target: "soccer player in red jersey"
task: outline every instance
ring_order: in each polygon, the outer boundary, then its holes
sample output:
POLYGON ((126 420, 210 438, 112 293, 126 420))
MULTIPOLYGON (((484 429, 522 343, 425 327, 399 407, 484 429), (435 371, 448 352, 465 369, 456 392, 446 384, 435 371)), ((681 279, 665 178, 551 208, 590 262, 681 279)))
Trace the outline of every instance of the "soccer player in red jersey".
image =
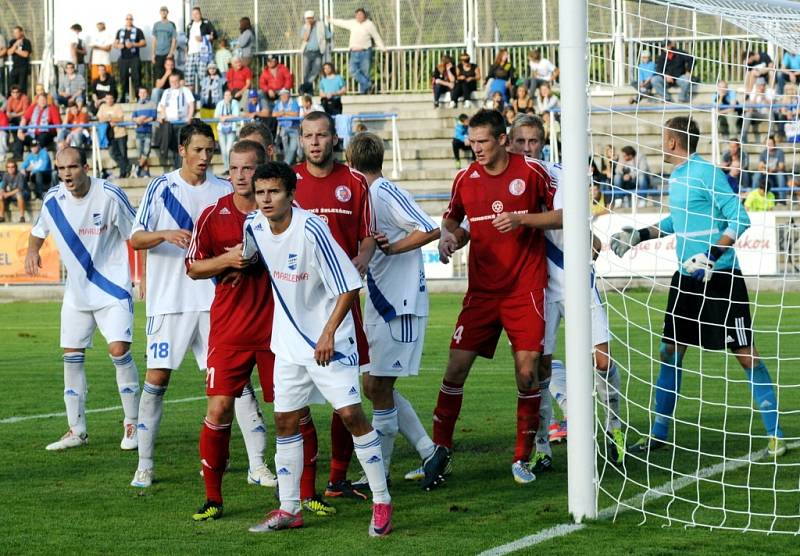
POLYGON ((264 266, 242 258, 242 230, 247 214, 257 209, 251 183, 256 167, 267 160, 263 146, 253 141, 240 141, 233 146, 230 159, 230 179, 235 192, 222 197, 203 211, 197 222, 186 258, 186 269, 192 279, 213 279, 216 283, 214 300, 211 308, 206 387, 208 398, 207 412, 200 436, 200 454, 206 491, 206 503, 192 518, 197 521, 221 518, 223 512, 222 479, 228 459, 231 428, 235 400, 249 384, 253 367, 257 366, 265 402, 272 402, 274 354, 269 350, 274 307, 269 280, 264 266))
POLYGON ((453 234, 466 216, 469 222, 471 243, 468 264, 468 288, 451 342, 449 359, 434 412, 433 429, 436 450, 424 464, 423 489, 430 490, 440 485, 451 458, 454 428, 462 405, 464 383, 477 356, 492 358, 501 332, 505 330, 512 345, 518 394, 516 444, 512 472, 517 482, 526 482, 525 477, 531 474, 528 464, 539 420, 540 395, 536 373, 544 339, 544 293, 548 278, 545 242, 542 229, 561 227, 561 211, 551 211, 554 193, 549 174, 539 161, 506 151, 506 125, 500 113, 492 110, 481 110, 472 117, 468 126, 469 139, 477 160, 458 173, 454 181, 450 203, 443 217, 440 245, 443 262, 461 245, 453 234))
MULTIPOLYGON (((301 123, 301 141, 305 154, 305 162, 294 166, 297 177, 295 201, 300 207, 317 215, 327 223, 334 238, 350 258, 361 274, 365 275, 376 245, 372 235, 372 219, 369 196, 369 188, 364 175, 333 159, 333 150, 338 140, 333 120, 327 113, 314 111, 308 114, 301 123)), ((329 497, 346 497, 367 500, 367 495, 355 489, 346 479, 347 469, 353 453, 352 437, 335 411, 331 423, 331 439, 332 453, 329 480, 325 495, 329 497)), ((369 348, 363 328, 360 304, 356 303, 353 307, 359 356, 359 365, 369 363, 369 348)), ((310 471, 304 471, 304 490, 301 494, 302 498, 307 498, 309 485, 313 487, 313 479, 307 479, 310 471)))

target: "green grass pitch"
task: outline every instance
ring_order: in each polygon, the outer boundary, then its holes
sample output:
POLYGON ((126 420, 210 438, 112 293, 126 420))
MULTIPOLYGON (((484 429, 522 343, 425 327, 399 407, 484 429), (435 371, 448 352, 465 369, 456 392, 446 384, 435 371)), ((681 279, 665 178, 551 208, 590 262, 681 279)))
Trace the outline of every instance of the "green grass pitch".
MULTIPOLYGON (((307 517, 305 529, 268 535, 252 535, 245 530, 276 505, 273 489, 246 485, 247 461, 241 437, 234 424, 230 470, 224 479, 225 518, 215 522, 196 524, 189 517, 205 500, 196 447, 205 409, 203 377, 190 358, 172 378, 156 453, 157 484, 144 493, 128 486, 136 466, 136 453, 120 452, 122 410, 88 413, 90 445, 61 454, 43 450, 67 430, 63 415, 12 422, 10 418, 63 412, 63 378, 59 338, 59 303, 15 303, 0 305, 2 400, 0 411, 0 490, 4 494, 0 519, 4 553, 301 554, 474 554, 567 521, 566 446, 554 446, 555 469, 524 488, 511 479, 516 399, 511 356, 503 339, 494 360, 478 360, 467 384, 462 414, 456 430, 455 473, 443 488, 428 494, 401 477, 418 463, 415 451, 399 438, 392 466, 395 532, 385 540, 367 538, 370 504, 338 500, 336 518, 307 517)), ((721 462, 715 455, 742 456, 767 443, 746 433, 764 434, 758 416, 750 410, 748 385, 739 366, 721 354, 703 354, 694 351, 688 356, 676 429, 678 448, 654 455, 650 466, 630 460, 623 471, 597 460, 604 490, 623 499, 642 493, 641 484, 658 485, 670 480, 670 466, 682 473, 721 462)), ((798 515, 799 449, 781 460, 785 467, 762 461, 725 474, 723 487, 720 474, 677 492, 681 499, 664 498, 645 505, 646 511, 686 521, 799 531, 800 518, 772 520, 759 514, 798 515)), ((594 522, 578 532, 525 549, 540 554, 710 554, 797 553, 797 539, 788 535, 765 535, 691 528, 655 516, 629 510, 613 521, 594 522)), ((652 383, 657 373, 658 336, 647 329, 660 330, 664 295, 635 292, 629 296, 609 295, 613 351, 622 371, 623 392, 622 415, 636 431, 647 431, 652 383)), ((800 346, 794 335, 800 328, 800 314, 779 313, 779 294, 761 294, 756 321, 758 343, 775 378, 780 358, 781 409, 800 409, 796 367, 800 346)), ((449 339, 461 302, 460 295, 434 294, 420 377, 399 381, 399 389, 412 401, 428 429, 448 351, 449 339)), ((98 334, 87 358, 89 410, 119 405, 113 369, 98 334)), ((317 405, 313 411, 320 435, 319 490, 328 476, 330 409, 317 405)), ((144 373, 144 305, 138 303, 134 350, 142 378, 144 373)), ((800 425, 798 414, 789 414, 782 423, 788 436, 797 437, 800 425)), ((271 408, 263 404, 269 431, 268 461, 275 455, 271 408)), ((600 509, 613 504, 608 494, 600 494, 600 509)), ((785 301, 797 307, 800 294, 785 301)), ((358 475, 355 461, 350 476, 358 475)))

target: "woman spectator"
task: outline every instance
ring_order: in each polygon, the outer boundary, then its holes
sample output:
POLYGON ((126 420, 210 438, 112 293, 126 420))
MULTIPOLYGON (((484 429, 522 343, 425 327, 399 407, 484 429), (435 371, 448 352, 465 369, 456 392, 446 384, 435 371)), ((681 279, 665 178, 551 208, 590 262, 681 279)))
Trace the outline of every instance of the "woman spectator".
POLYGON ((485 108, 492 109, 497 111, 503 113, 507 105, 504 100, 503 95, 500 91, 495 91, 485 104, 485 108))
POLYGON ((504 48, 499 50, 494 63, 491 67, 487 75, 487 97, 491 97, 494 93, 498 91, 502 93, 504 101, 508 101, 511 97, 516 78, 516 70, 510 62, 508 50, 504 48))
POLYGON ((438 108, 440 103, 439 100, 441 96, 447 93, 451 93, 451 98, 450 107, 454 107, 455 103, 452 97, 453 91, 455 85, 456 79, 452 58, 444 54, 432 73, 432 84, 434 100, 434 108, 438 108))
POLYGON ((223 76, 220 73, 217 64, 213 62, 207 65, 206 74, 202 79, 201 83, 200 100, 202 108, 210 109, 214 109, 222 98, 223 94, 223 87, 225 83, 223 76))
POLYGON ((242 17, 239 24, 240 34, 237 41, 237 47, 238 55, 242 60, 242 64, 249 67, 253 54, 253 49, 255 38, 252 28, 250 17, 242 17))
POLYGON ((330 62, 326 62, 322 68, 323 77, 320 80, 320 97, 322 106, 329 115, 334 116, 342 113, 342 106, 341 97, 346 91, 346 84, 341 75, 337 74, 334 67, 330 62))
POLYGON ((532 112, 534 111, 535 107, 533 99, 530 97, 528 88, 521 84, 516 91, 516 95, 511 103, 512 108, 518 113, 522 114, 532 112))
POLYGON ((609 144, 605 146, 603 155, 601 158, 601 171, 605 178, 605 182, 609 184, 613 182, 613 178, 616 170, 616 164, 618 160, 618 156, 615 152, 613 145, 609 144))
POLYGON ((503 111, 503 115, 506 122, 506 126, 507 134, 509 134, 512 123, 517 114, 513 107, 509 106, 505 106, 507 107, 503 111))
POLYGON ((156 79, 151 97, 154 104, 158 105, 164 90, 169 89, 169 76, 177 71, 174 57, 166 57, 164 64, 164 73, 160 78, 156 79))
POLYGON ((240 116, 240 107, 238 101, 234 99, 230 90, 225 90, 221 100, 216 105, 214 117, 220 120, 217 127, 219 139, 220 150, 223 158, 224 172, 226 176, 229 174, 230 151, 236 139, 238 130, 238 123, 230 121, 240 116))
POLYGON ((459 56, 459 63, 456 68, 456 82, 451 97, 452 102, 451 106, 455 107, 459 101, 463 99, 465 107, 471 107, 471 100, 472 94, 476 92, 478 83, 481 79, 480 69, 477 64, 471 63, 469 54, 465 52, 459 56))
POLYGON ((552 112, 560 106, 559 98, 553 94, 550 85, 546 83, 542 83, 539 88, 539 93, 537 96, 535 105, 537 114, 541 115, 552 112))

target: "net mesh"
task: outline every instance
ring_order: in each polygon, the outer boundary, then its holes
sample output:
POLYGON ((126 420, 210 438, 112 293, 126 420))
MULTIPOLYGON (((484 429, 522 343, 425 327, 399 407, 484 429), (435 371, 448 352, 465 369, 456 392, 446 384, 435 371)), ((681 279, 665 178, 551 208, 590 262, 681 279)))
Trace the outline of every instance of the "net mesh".
MULTIPOLYGON (((591 147, 596 168, 593 180, 593 229, 605 246, 596 263, 599 290, 609 318, 611 354, 621 376, 619 416, 624 424, 628 446, 668 426, 663 448, 640 454, 628 453, 622 465, 614 463, 605 422, 606 406, 597 397, 598 502, 603 518, 628 510, 640 512, 643 521, 773 533, 800 534, 800 380, 796 371, 800 356, 800 262, 795 170, 798 132, 798 86, 768 67, 756 69, 743 58, 749 53, 768 53, 779 67, 785 52, 795 52, 800 6, 764 1, 624 2, 624 39, 607 56, 592 48, 588 65, 618 66, 624 85, 591 78, 591 147), (742 366, 729 350, 689 347, 681 364, 682 380, 673 413, 665 412, 664 394, 674 390, 662 369, 662 336, 670 281, 679 265, 674 235, 639 244, 620 258, 608 248, 611 235, 630 225, 637 229, 656 224, 670 214, 670 192, 691 219, 708 213, 699 200, 708 199, 717 207, 734 197, 738 219, 747 213, 752 225, 736 242, 737 257, 748 288, 754 342, 769 373, 777 407, 771 407, 767 384, 753 386, 742 366), (665 162, 661 136, 667 119, 690 115, 700 129, 697 153, 725 169, 725 189, 709 194, 695 180, 684 181, 689 201, 683 201, 677 186, 671 191, 669 177, 676 167, 665 162), (667 37, 677 38, 679 48, 693 58, 693 82, 685 99, 679 86, 668 87, 666 95, 648 86, 638 95, 638 67, 643 51, 657 59, 667 37), (779 458, 766 452, 770 436, 761 418, 775 414, 790 451, 779 458), (777 150, 768 150, 768 136, 775 136, 777 150), (719 80, 728 80, 728 87, 716 92, 719 80), (728 139, 738 140, 744 157, 728 139), (763 181, 766 191, 751 193, 763 181)), ((671 321, 683 331, 712 323, 716 292, 700 287, 700 318, 692 324, 671 321)), ((609 26, 590 25, 590 40, 614 42, 609 26)), ((613 4, 590 0, 590 10, 612 17, 613 4)), ((734 321, 726 340, 742 341, 739 321, 734 321)), ((713 244, 707 229, 693 237, 713 244)), ((727 291, 721 298, 740 298, 727 291)), ((727 218, 716 207, 715 218, 727 218)))

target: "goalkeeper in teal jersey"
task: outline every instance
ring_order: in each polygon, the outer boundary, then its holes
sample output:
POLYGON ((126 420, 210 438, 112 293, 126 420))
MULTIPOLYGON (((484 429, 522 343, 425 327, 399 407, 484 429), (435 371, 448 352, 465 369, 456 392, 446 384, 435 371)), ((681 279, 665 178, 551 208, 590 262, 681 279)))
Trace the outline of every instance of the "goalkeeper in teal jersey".
POLYGON ((675 117, 666 122, 663 138, 664 161, 675 166, 669 180, 669 215, 656 225, 637 230, 627 226, 611 237, 611 249, 619 258, 638 243, 672 234, 676 235, 676 253, 680 266, 673 276, 670 287, 660 351, 661 365, 655 393, 655 418, 649 435, 629 448, 629 453, 643 454, 665 445, 681 382, 683 354, 690 345, 713 350, 730 349, 744 369, 752 387, 753 398, 766 430, 769 455, 780 456, 786 452, 786 443, 778 421, 777 400, 770 375, 754 344, 747 288, 739 268, 734 243, 751 225, 747 214, 722 171, 695 153, 700 130, 689 117, 675 117))

